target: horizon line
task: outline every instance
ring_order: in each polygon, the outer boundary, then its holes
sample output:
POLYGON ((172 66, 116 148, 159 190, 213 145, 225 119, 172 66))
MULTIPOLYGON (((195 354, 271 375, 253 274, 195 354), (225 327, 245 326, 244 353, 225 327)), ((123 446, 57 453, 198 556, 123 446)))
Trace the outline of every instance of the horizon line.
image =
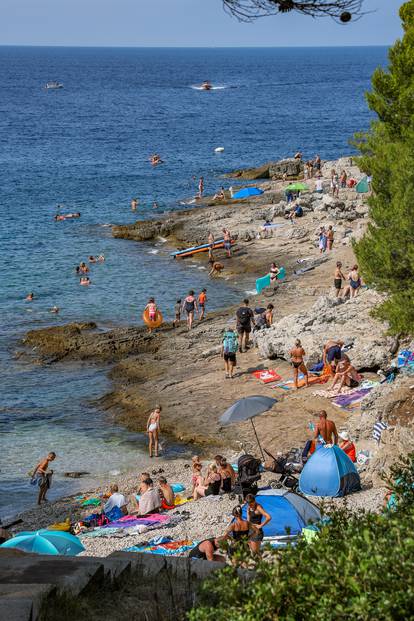
POLYGON ((335 48, 339 49, 348 48, 366 48, 389 47, 395 43, 395 41, 389 43, 367 45, 361 44, 329 45, 305 45, 285 46, 263 45, 206 45, 202 46, 190 45, 126 45, 122 44, 112 45, 89 45, 67 44, 0 44, 0 48, 20 47, 29 48, 60 48, 91 49, 320 49, 335 48))

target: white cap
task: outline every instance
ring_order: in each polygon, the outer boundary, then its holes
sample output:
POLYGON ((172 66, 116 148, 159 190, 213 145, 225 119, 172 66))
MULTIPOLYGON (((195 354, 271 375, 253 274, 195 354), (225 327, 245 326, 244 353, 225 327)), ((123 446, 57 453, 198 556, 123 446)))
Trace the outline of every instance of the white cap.
POLYGON ((350 440, 349 433, 345 431, 343 431, 338 434, 341 439, 348 441, 350 440))

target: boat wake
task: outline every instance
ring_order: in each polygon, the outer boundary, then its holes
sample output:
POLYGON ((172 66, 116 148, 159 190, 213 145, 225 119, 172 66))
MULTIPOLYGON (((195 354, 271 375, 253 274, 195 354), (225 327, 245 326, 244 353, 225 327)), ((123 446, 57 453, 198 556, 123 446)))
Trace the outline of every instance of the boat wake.
POLYGON ((226 85, 216 86, 211 86, 211 87, 207 89, 202 87, 203 86, 195 85, 191 85, 190 89, 191 88, 195 90, 202 91, 207 91, 205 92, 217 90, 222 90, 230 88, 232 88, 226 85))

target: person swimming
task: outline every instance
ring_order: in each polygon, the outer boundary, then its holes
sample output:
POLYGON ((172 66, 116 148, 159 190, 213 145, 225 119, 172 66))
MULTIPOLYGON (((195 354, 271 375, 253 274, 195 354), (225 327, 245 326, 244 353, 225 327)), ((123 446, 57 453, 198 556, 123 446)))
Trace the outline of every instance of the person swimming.
POLYGON ((105 260, 105 256, 102 254, 99 255, 97 260, 100 262, 104 262, 105 260))
POLYGON ((89 263, 96 263, 97 259, 93 256, 91 254, 88 258, 89 263))
POLYGON ((80 284, 86 286, 90 285, 91 283, 89 277, 81 277, 80 280, 80 284))
POLYGON ((25 299, 27 300, 25 301, 33 301, 34 299, 34 293, 32 292, 28 294, 25 299))
POLYGON ((59 307, 57 307, 56 305, 52 307, 49 312, 56 314, 58 314, 60 310, 59 307))

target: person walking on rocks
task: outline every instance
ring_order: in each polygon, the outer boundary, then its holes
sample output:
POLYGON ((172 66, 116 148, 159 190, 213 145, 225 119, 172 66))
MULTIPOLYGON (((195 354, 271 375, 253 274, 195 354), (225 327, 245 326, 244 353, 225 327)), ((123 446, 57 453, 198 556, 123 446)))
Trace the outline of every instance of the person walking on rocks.
POLYGON ((252 322, 254 318, 254 314, 252 310, 249 306, 249 299, 243 299, 243 305, 238 309, 236 313, 237 321, 237 331, 239 335, 239 352, 243 354, 243 343, 244 345, 244 351, 247 351, 249 343, 249 336, 251 332, 251 328, 252 322))
POLYGON ((234 330, 231 328, 225 331, 222 343, 221 354, 224 360, 225 373, 225 377, 232 379, 235 366, 237 362, 236 358, 236 354, 238 349, 238 339, 237 335, 234 330))
POLYGON ((197 301, 194 295, 194 291, 190 290, 188 294, 183 303, 182 310, 186 312, 187 316, 187 322, 188 330, 192 329, 194 318, 194 314, 195 310, 198 314, 198 308, 197 301))
POLYGON ((199 317, 200 321, 204 319, 205 313, 205 307, 207 300, 207 291, 204 287, 198 297, 199 317))
POLYGON ((325 252, 326 251, 327 243, 327 234, 324 226, 321 226, 319 232, 319 244, 318 242, 319 249, 321 254, 325 252))
POLYGON ((160 417, 162 409, 161 405, 156 405, 155 409, 151 412, 148 418, 147 425, 147 431, 149 438, 149 455, 151 459, 153 456, 153 450, 155 453, 155 457, 158 457, 159 436, 160 430, 160 417))
POLYGON ((336 266, 334 276, 334 285, 336 293, 336 298, 340 297, 340 293, 342 289, 342 281, 347 279, 346 278, 342 271, 342 264, 339 260, 336 264, 336 266))
POLYGON ((291 361, 293 366, 294 378, 294 387, 297 391, 298 387, 298 376, 300 370, 305 376, 306 384, 307 388, 309 386, 308 379, 308 371, 306 365, 304 361, 304 357, 306 353, 302 346, 300 339, 296 339, 294 348, 290 352, 291 361))
POLYGON ((331 186, 332 196, 338 198, 339 194, 339 177, 335 169, 332 169, 331 174, 331 186))

